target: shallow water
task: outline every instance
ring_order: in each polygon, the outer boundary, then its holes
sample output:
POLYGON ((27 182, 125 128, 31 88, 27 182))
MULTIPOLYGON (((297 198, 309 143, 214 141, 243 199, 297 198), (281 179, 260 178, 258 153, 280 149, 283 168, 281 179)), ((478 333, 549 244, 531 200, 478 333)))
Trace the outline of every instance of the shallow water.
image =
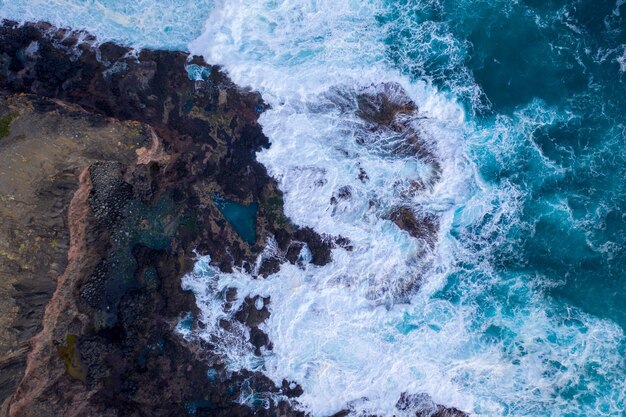
POLYGON ((76 27, 84 25, 101 37, 127 41, 137 45, 178 48, 183 44, 212 63, 223 65, 235 82, 258 90, 272 107, 260 117, 272 146, 257 155, 285 193, 285 211, 294 223, 351 239, 355 250, 333 249, 333 263, 322 267, 287 265, 265 280, 256 280, 241 271, 222 275, 203 257, 183 285, 195 291, 208 329, 197 337, 217 338, 231 369, 260 369, 280 384, 283 378, 300 383, 304 390, 299 406, 318 417, 349 407, 357 414, 399 415, 395 405, 401 393, 428 393, 438 402, 484 416, 614 416, 626 414, 626 279, 626 116, 626 7, 623 1, 347 0, 270 0, 188 1, 183 3, 60 0, 45 3, 0 1, 3 17, 46 19, 76 27), (417 105, 418 113, 404 116, 403 125, 417 133, 435 160, 396 151, 397 134, 369 129, 359 115, 359 96, 389 93, 388 85, 398 85, 417 105), (222 288, 237 287, 240 295, 271 296, 271 316, 264 327, 275 348, 256 358, 242 327, 226 333, 217 324, 223 313, 222 288), (439 217, 439 233, 435 246, 410 236, 386 218, 398 206, 439 217), (333 204, 330 200, 348 186, 351 197, 333 204), (416 180, 431 186, 414 191, 416 180))
POLYGON ((256 220, 258 208, 258 203, 252 203, 247 205, 243 205, 226 199, 221 196, 217 195, 214 199, 215 204, 226 219, 232 226, 242 239, 246 241, 249 245, 254 245, 256 241, 256 220))

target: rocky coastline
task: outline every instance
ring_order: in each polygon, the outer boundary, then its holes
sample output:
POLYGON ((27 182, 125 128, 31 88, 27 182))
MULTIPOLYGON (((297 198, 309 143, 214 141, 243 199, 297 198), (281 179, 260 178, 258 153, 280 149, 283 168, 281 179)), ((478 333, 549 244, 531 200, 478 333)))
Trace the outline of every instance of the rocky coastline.
MULTIPOLYGON (((193 294, 181 290, 181 277, 192 269, 197 253, 210 255, 213 263, 226 273, 238 265, 262 278, 277 270, 282 262, 295 262, 304 243, 311 249, 313 264, 328 264, 335 244, 349 248, 350 243, 341 237, 321 236, 310 229, 296 227, 284 216, 282 193, 255 156, 259 150, 270 145, 256 119, 267 107, 258 94, 235 86, 221 70, 183 52, 132 49, 109 43, 100 43, 87 33, 55 28, 45 23, 22 24, 6 21, 0 28, 0 332, 0 414, 13 417, 32 416, 304 416, 292 406, 302 391, 295 381, 285 381, 279 386, 259 372, 227 373, 222 361, 205 342, 185 340, 173 330, 187 317, 199 317, 193 294), (243 206, 255 204, 254 239, 241 237, 220 209, 216 196, 243 206), (275 239, 282 255, 255 263, 271 237, 275 239), (270 401, 251 407, 240 398, 245 395, 273 394, 270 401)), ((250 327, 250 343, 259 349, 272 343, 258 326, 269 314, 267 307, 257 311, 251 299, 235 317, 250 327)), ((417 401, 425 404, 419 416, 464 416, 461 411, 436 405, 427 397, 405 398, 397 406, 417 401)), ((402 212, 394 220, 413 229, 430 229, 402 212)))

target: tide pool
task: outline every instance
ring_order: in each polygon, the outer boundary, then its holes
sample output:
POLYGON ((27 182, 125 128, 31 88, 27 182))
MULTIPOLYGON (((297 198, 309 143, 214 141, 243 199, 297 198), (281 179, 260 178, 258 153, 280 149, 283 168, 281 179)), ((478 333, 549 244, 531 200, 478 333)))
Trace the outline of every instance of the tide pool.
POLYGON ((243 205, 226 199, 219 195, 214 196, 214 202, 220 211, 235 230, 240 236, 244 240, 251 245, 255 244, 256 240, 256 222, 258 207, 258 203, 252 203, 248 205, 243 205))

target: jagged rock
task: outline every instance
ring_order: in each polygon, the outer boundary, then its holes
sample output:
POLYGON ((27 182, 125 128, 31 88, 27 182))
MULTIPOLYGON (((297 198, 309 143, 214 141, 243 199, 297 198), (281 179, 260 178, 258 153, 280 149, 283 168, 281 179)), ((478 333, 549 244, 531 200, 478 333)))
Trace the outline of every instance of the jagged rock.
POLYGON ((427 213, 421 213, 418 217, 413 210, 407 207, 398 207, 393 209, 389 215, 389 219, 395 223, 399 228, 405 230, 412 236, 424 240, 432 247, 436 241, 439 228, 439 219, 434 215, 427 213))
POLYGON ((262 263, 259 269, 259 273, 262 277, 266 277, 279 271, 282 260, 275 257, 270 257, 272 258, 265 259, 262 263))
POLYGON ((416 417, 467 417, 467 414, 455 408, 447 408, 437 404, 433 401, 431 397, 425 394, 411 394, 403 393, 397 403, 396 408, 401 411, 410 412, 416 417))
POLYGON ((399 84, 395 83, 386 83, 379 86, 373 91, 363 91, 357 97, 358 108, 357 115, 363 119, 373 124, 383 126, 390 126, 397 123, 399 115, 411 114, 417 111, 417 106, 410 98, 399 84))
MULTIPOLYGON (((413 102, 401 85, 394 83, 385 83, 374 87, 367 88, 357 94, 357 105, 355 113, 365 123, 361 132, 357 131, 357 143, 376 149, 391 155, 417 158, 431 167, 432 173, 428 185, 431 186, 441 178, 442 169, 440 161, 427 136, 420 129, 415 120, 420 118, 417 105, 413 102)), ((366 181, 368 176, 361 168, 359 179, 366 181)))
MULTIPOLYGON (((227 273, 236 265, 250 269, 272 235, 288 260, 296 263, 305 243, 316 266, 329 263, 333 246, 350 247, 348 240, 319 235, 309 228, 299 229, 284 218, 282 195, 262 165, 255 160, 256 152, 269 145, 256 119, 266 107, 259 95, 236 87, 219 69, 180 52, 144 50, 135 52, 112 43, 98 44, 92 36, 40 24, 5 23, 0 28, 0 168, 3 179, 0 183, 1 284, 0 291, 0 399, 11 417, 84 416, 171 416, 192 413, 197 416, 304 415, 285 401, 268 399, 269 392, 297 396, 303 392, 296 384, 278 387, 260 372, 228 373, 208 342, 184 341, 173 330, 186 317, 199 317, 193 294, 180 290, 180 278, 192 269, 196 251, 210 255, 213 263, 227 273), (216 194, 243 204, 259 203, 254 244, 249 244, 238 235, 213 202, 216 194), (263 393, 267 401, 252 410, 238 401, 243 394, 263 393), (215 374, 214 382, 207 382, 209 369, 215 374)), ((250 328, 250 343, 257 349, 271 349, 271 341, 258 325, 269 316, 266 299, 258 310, 256 300, 247 300, 237 318, 250 328)), ((260 275, 276 270, 276 262, 268 264, 260 275)))
MULTIPOLYGON (((185 413, 189 404, 196 404, 199 416, 209 398, 214 415, 247 415, 251 410, 236 402, 244 381, 268 392, 280 390, 261 374, 244 373, 227 376, 217 358, 211 358, 210 346, 189 346, 172 329, 188 311, 198 316, 193 295, 180 290, 180 278, 193 267, 194 249, 207 254, 226 272, 234 265, 251 265, 269 237, 280 231, 289 242, 298 231, 282 216, 282 195, 254 154, 269 144, 256 120, 265 106, 258 95, 237 88, 218 69, 179 52, 141 50, 136 58, 125 48, 110 44, 97 45, 93 38, 39 24, 21 26, 8 22, 0 28, 0 55, 4 63, 0 83, 4 96, 0 111, 7 130, 0 143, 0 157, 7 161, 1 169, 13 176, 12 182, 3 181, 2 220, 9 244, 4 252, 14 288, 3 287, 1 308, 7 312, 1 331, 12 336, 2 347, 2 397, 12 416, 83 415, 172 415, 185 413), (229 226, 212 200, 216 192, 241 203, 259 202, 256 243, 250 246, 229 226), (207 367, 209 362, 218 362, 219 385, 206 384, 207 367), (203 71, 201 80, 191 80, 184 66, 195 65, 203 71), (27 216, 18 220, 14 206, 26 209, 27 216), (37 331, 27 360, 26 343, 37 331), (23 372, 27 372, 15 393, 8 400, 23 372), (22 91, 36 96, 8 96, 22 91), (29 161, 14 166, 20 157, 29 161)), ((330 250, 311 229, 299 234, 324 255, 315 257, 317 263, 330 261, 330 250)), ((251 322, 253 345, 270 347, 268 337, 257 328, 259 317, 251 322)), ((260 416, 279 409, 288 413, 286 403, 274 404, 267 410, 259 409, 260 416)))

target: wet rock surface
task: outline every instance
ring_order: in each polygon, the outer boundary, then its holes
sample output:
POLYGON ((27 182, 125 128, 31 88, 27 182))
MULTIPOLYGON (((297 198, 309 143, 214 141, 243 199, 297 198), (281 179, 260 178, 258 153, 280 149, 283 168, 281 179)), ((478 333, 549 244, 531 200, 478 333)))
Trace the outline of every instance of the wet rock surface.
MULTIPOLYGON (((197 252, 210 255, 213 263, 226 273, 238 265, 252 272, 257 257, 274 236, 282 254, 262 265, 261 277, 278 269, 281 262, 299 263, 302 247, 309 248, 312 264, 323 265, 331 261, 331 249, 336 246, 351 248, 348 239, 319 235, 311 229, 294 227, 284 216, 282 195, 254 154, 269 144, 256 120, 266 107, 259 95, 236 87, 219 69, 180 52, 143 50, 137 52, 111 43, 99 44, 88 34, 57 29, 45 24, 18 25, 6 21, 0 29, 0 205, 1 265, 0 304, 2 340, 0 344, 0 399, 3 413, 12 416, 245 416, 300 416, 285 399, 303 394, 298 384, 286 381, 279 387, 258 371, 229 374, 209 343, 185 340, 173 330, 188 316, 199 317, 193 294, 181 290, 181 277, 191 270, 197 252), (214 204, 215 194, 244 205, 257 203, 256 242, 245 242, 214 204), (258 398, 248 404, 241 398, 258 398)), ((258 325, 269 316, 269 299, 247 300, 235 318, 250 328, 250 343, 257 349, 271 349, 271 342, 258 325)), ((336 197, 349 198, 349 189, 336 197)))
MULTIPOLYGON (((375 133, 374 137, 379 139, 373 144, 389 154, 419 158, 424 162, 430 164, 433 171, 432 181, 437 181, 441 173, 441 168, 437 157, 423 134, 414 122, 414 118, 418 113, 418 107, 407 94, 403 87, 396 83, 385 83, 369 90, 361 91, 357 96, 357 103, 356 114, 365 124, 366 129, 371 133, 375 133)), ((356 139, 363 145, 373 145, 368 143, 373 135, 364 135, 356 139)))
POLYGON ((447 408, 437 404, 433 401, 431 397, 425 394, 409 394, 403 393, 395 406, 401 412, 406 412, 408 411, 416 417, 462 417, 467 415, 456 408, 447 408))
MULTIPOLYGON (((441 179, 442 167, 436 144, 423 126, 427 118, 421 114, 416 103, 412 100, 402 85, 394 82, 368 85, 360 89, 332 90, 322 97, 322 109, 332 108, 344 117, 347 128, 354 132, 354 140, 364 153, 372 153, 380 158, 414 160, 423 168, 423 174, 412 178, 399 179, 391 185, 400 198, 400 203, 390 207, 384 217, 392 221, 401 229, 406 231, 412 236, 421 240, 432 249, 438 238, 439 214, 431 212, 423 212, 415 203, 414 198, 432 190, 441 179)), ((343 203, 349 202, 353 191, 350 186, 339 186, 330 198, 330 204, 334 210, 343 203)), ((356 178, 363 183, 370 181, 369 174, 362 166, 358 166, 359 171, 356 178)), ((370 206, 381 206, 381 202, 372 198, 370 206)))
POLYGON ((425 240, 431 247, 434 246, 436 237, 439 229, 439 220, 436 216, 429 213, 417 213, 409 207, 396 207, 389 213, 389 219, 395 223, 399 228, 408 232, 411 236, 425 240))

